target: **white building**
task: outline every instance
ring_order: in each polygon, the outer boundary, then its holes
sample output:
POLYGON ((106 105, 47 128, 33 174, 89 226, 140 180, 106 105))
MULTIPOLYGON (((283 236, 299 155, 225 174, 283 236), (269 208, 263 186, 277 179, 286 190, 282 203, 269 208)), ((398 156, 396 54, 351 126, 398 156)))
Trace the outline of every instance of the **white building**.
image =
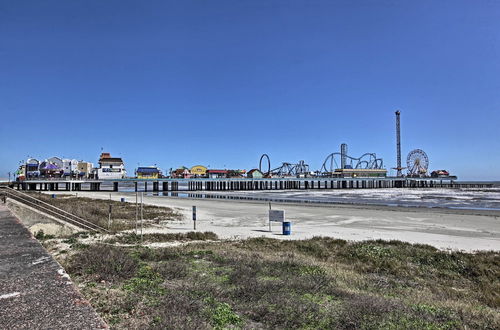
POLYGON ((64 175, 67 176, 71 176, 75 175, 75 177, 78 173, 78 161, 74 159, 70 160, 71 159, 63 159, 62 161, 63 165, 64 175))
POLYGON ((109 153, 102 153, 99 160, 99 167, 96 172, 97 176, 97 179, 121 179, 126 176, 126 172, 122 158, 115 158, 111 157, 109 153))

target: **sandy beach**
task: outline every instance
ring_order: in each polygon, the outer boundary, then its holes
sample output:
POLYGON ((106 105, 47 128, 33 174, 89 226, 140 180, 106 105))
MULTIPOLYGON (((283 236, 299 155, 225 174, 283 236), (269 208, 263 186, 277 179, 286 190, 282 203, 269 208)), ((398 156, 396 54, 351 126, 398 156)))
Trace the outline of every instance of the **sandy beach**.
MULTIPOLYGON (((400 240, 412 243, 429 244, 437 248, 468 251, 485 250, 500 250, 500 211, 461 210, 428 208, 373 206, 369 205, 327 205, 313 204, 307 205, 287 203, 283 204, 273 203, 271 208, 285 210, 287 220, 292 222, 292 236, 282 236, 281 223, 272 223, 272 232, 269 232, 268 212, 269 202, 195 199, 153 196, 144 196, 144 204, 171 207, 184 215, 183 220, 170 223, 164 227, 147 228, 144 232, 184 232, 193 231, 192 206, 197 205, 197 231, 212 231, 222 238, 233 239, 264 236, 280 239, 303 239, 315 236, 326 236, 355 241, 378 239, 391 240, 400 240)), ((119 200, 124 197, 127 202, 135 202, 135 193, 119 192, 78 192, 78 196, 105 199, 119 200)))

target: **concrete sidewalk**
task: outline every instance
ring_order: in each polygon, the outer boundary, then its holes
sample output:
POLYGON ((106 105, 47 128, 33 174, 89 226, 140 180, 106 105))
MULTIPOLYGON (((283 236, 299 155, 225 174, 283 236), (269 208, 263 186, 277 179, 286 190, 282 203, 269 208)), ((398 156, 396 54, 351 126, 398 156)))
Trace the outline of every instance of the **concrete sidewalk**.
POLYGON ((0 205, 0 329, 96 329, 107 328, 107 326, 77 290, 68 276, 61 267, 47 252, 42 246, 5 206, 0 205))

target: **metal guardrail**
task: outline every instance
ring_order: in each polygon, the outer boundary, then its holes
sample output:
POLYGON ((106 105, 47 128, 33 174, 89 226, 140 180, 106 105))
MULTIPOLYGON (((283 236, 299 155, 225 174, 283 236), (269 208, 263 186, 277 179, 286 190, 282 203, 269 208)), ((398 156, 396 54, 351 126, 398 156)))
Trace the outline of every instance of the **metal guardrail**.
POLYGON ((77 216, 57 207, 29 195, 8 187, 0 187, 0 190, 4 191, 8 196, 14 200, 18 201, 57 218, 62 221, 68 223, 85 230, 102 232, 106 233, 110 232, 108 230, 102 227, 82 218, 77 216))

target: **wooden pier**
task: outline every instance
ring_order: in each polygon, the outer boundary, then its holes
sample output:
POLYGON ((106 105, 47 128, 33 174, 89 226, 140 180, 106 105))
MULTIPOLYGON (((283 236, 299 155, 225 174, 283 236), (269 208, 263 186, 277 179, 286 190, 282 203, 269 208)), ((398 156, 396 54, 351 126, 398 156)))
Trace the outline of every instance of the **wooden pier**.
POLYGON ((118 191, 122 189, 137 191, 151 191, 155 192, 164 191, 237 191, 260 190, 300 190, 323 189, 369 189, 392 188, 492 188, 494 183, 486 182, 458 182, 451 179, 441 178, 399 178, 395 177, 381 178, 325 178, 273 178, 255 179, 233 178, 208 179, 204 178, 188 179, 127 179, 105 180, 66 180, 62 179, 30 180, 10 184, 19 190, 34 191, 118 191))

